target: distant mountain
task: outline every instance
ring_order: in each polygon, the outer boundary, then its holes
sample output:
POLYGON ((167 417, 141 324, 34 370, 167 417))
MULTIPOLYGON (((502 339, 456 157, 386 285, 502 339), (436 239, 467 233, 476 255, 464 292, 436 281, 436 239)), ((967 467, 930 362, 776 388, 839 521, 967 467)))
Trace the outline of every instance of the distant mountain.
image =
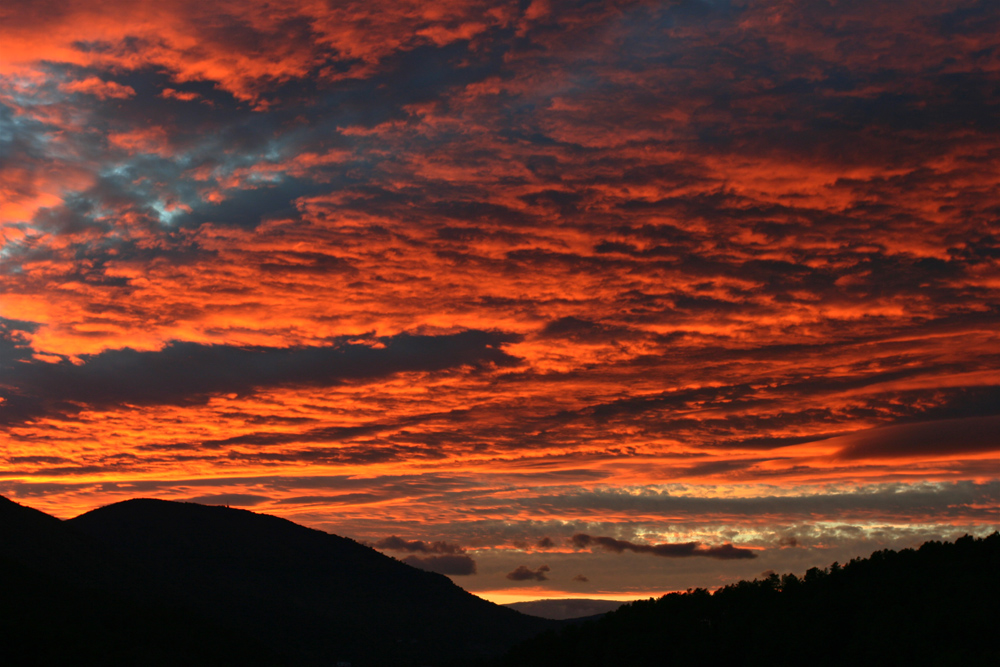
POLYGON ((576 619, 601 615, 614 610, 623 605, 623 601, 592 599, 546 599, 511 603, 503 605, 517 611, 534 616, 557 620, 576 619))
POLYGON ((279 518, 231 508, 139 499, 107 506, 64 522, 3 498, 0 506, 0 582, 4 587, 3 627, 19 630, 4 639, 3 654, 18 656, 13 664, 36 665, 331 665, 343 660, 355 667, 374 665, 441 665, 480 664, 553 623, 495 605, 463 591, 445 576, 418 570, 349 539, 306 528, 279 518))
POLYGON ((802 579, 789 574, 729 585, 712 594, 703 589, 628 604, 596 620, 565 626, 561 631, 546 633, 514 648, 503 662, 511 667, 595 667, 685 665, 957 665, 1000 665, 1000 644, 995 640, 1000 623, 1000 532, 985 538, 964 537, 953 543, 927 542, 917 550, 880 551, 842 566, 835 564, 824 570, 813 568, 802 579))

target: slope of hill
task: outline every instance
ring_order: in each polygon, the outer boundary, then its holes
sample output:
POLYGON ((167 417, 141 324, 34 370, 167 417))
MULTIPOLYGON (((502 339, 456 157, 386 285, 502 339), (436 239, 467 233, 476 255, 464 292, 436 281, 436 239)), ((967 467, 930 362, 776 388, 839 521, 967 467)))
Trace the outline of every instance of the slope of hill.
POLYGON ((60 520, 42 512, 22 505, 0 496, 0 529, 3 541, 0 545, 0 555, 14 562, 29 564, 33 570, 63 577, 72 577, 78 584, 93 584, 97 578, 101 560, 98 546, 83 535, 69 528, 60 520))
POLYGON ((1000 617, 1000 532, 985 538, 964 537, 953 543, 927 542, 917 550, 880 551, 842 566, 835 564, 824 570, 812 568, 801 579, 789 574, 733 584, 711 594, 703 589, 628 604, 598 620, 575 625, 531 639, 508 653, 504 664, 519 667, 598 667, 624 665, 645 666, 673 664, 862 665, 910 664, 919 665, 971 665, 1000 664, 1000 646, 995 639, 1000 617))
MULTIPOLYGON (((26 628, 42 639, 70 638, 84 654, 62 662, 48 650, 49 659, 35 664, 140 664, 131 659, 102 659, 102 641, 87 639, 94 617, 87 618, 88 599, 116 630, 115 642, 152 656, 142 664, 155 664, 162 648, 163 664, 253 664, 324 665, 348 660, 354 665, 475 664, 546 628, 548 623, 493 604, 469 594, 441 575, 418 570, 348 539, 309 529, 279 518, 230 508, 151 500, 133 500, 105 507, 64 522, 7 501, 0 523, 0 553, 8 581, 18 582, 15 593, 39 612, 35 627, 26 628), (76 544, 84 544, 88 563, 100 560, 95 572, 81 581, 72 574, 78 552, 76 544), (34 602, 33 588, 49 591, 40 597, 64 611, 55 625, 45 625, 44 605, 34 602), (16 546, 44 542, 45 558, 31 556, 40 550, 16 546), (235 657, 249 652, 248 663, 235 657), (163 628, 187 635, 186 640, 163 628), (160 624, 147 630, 147 621, 160 624)), ((26 645, 24 655, 31 657, 31 647, 26 645)))
POLYGON ((230 630, 169 601, 151 598, 118 583, 117 577, 128 569, 122 561, 95 541, 56 518, 0 497, 0 642, 3 664, 31 667, 109 665, 250 667, 281 664, 266 646, 247 633, 230 630))

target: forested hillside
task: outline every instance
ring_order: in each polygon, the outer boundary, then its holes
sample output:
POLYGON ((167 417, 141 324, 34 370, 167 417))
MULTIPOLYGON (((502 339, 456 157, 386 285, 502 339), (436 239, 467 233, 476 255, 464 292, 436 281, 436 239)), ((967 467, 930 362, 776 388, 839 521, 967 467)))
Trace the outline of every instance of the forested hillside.
POLYGON ((964 537, 953 543, 927 542, 918 549, 888 550, 823 569, 813 568, 800 578, 790 574, 740 582, 710 593, 702 588, 629 604, 597 620, 544 634, 521 645, 506 656, 506 666, 585 667, 740 664, 809 665, 875 664, 966 665, 1000 664, 1000 645, 995 638, 1000 624, 1000 532, 984 538, 964 537))

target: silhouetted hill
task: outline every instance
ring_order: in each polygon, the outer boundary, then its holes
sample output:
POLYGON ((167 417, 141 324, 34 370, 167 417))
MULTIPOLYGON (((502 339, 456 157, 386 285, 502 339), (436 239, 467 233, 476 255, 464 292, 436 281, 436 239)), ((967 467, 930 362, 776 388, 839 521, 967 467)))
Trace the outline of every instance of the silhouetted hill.
POLYGON ((247 633, 231 631, 166 600, 157 600, 114 582, 125 569, 121 561, 95 541, 56 518, 0 497, 0 663, 22 667, 76 665, 213 666, 259 666, 280 664, 267 648, 247 633))
POLYGON ((531 639, 510 652, 503 663, 512 667, 577 667, 691 665, 972 665, 1000 664, 1000 645, 995 640, 1000 623, 1000 532, 985 538, 964 537, 953 543, 927 542, 917 550, 883 551, 823 570, 813 568, 801 579, 789 574, 733 584, 711 594, 703 589, 628 604, 594 621, 575 625, 531 639))
MULTIPOLYGON (((32 588, 48 590, 48 598, 66 611, 58 623, 72 626, 74 611, 84 612, 88 596, 107 614, 109 621, 124 627, 115 640, 127 646, 140 642, 145 618, 182 632, 210 635, 184 650, 188 655, 172 664, 253 664, 328 665, 342 659, 356 665, 475 664, 546 628, 546 622, 493 604, 467 593, 442 575, 416 569, 351 540, 306 528, 279 518, 230 508, 151 500, 133 500, 105 507, 64 522, 6 501, 15 509, 2 515, 2 564, 18 582, 18 595, 30 597, 32 588), (70 573, 78 544, 83 544, 88 564, 98 559, 97 572, 80 582, 70 573), (40 548, 7 547, 14 542, 44 545, 40 548), (249 663, 229 656, 247 653, 250 646, 249 663), (31 560, 41 549, 48 555, 31 560)), ((102 662, 97 655, 92 664, 155 664, 125 659, 102 662)), ((78 645, 94 654, 99 643, 74 639, 78 645)), ((148 650, 155 653, 159 630, 153 630, 148 650)), ((87 660, 69 660, 36 664, 84 664, 87 660)), ((167 634, 163 651, 178 653, 167 634)))
POLYGON ((58 576, 71 577, 79 584, 95 584, 101 560, 99 547, 83 535, 69 528, 60 520, 42 512, 19 504, 0 495, 0 528, 3 540, 1 555, 11 560, 28 565, 34 570, 58 576))

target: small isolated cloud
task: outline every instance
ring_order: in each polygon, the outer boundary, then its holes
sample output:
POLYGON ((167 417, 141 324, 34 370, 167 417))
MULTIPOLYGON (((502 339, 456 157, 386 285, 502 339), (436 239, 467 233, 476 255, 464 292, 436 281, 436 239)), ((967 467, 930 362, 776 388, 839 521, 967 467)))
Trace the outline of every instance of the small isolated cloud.
POLYGON ((405 540, 396 536, 391 536, 378 541, 373 544, 374 548, 384 550, 404 551, 414 553, 460 554, 464 552, 464 548, 457 544, 443 541, 437 541, 428 543, 421 540, 405 540))
POLYGON ((422 557, 411 555, 401 561, 417 568, 445 575, 471 575, 477 572, 476 562, 470 557, 465 555, 449 555, 422 557))
POLYGON ((113 81, 105 81, 95 76, 81 80, 68 82, 59 86, 63 92, 89 94, 104 100, 109 98, 120 99, 126 99, 135 95, 135 90, 130 86, 119 84, 113 81))
POLYGON ((555 545, 554 541, 550 538, 546 536, 537 541, 536 548, 542 549, 546 549, 554 547, 555 545))
POLYGON ((571 579, 574 581, 584 583, 589 582, 589 578, 582 574, 578 574, 571 579))
POLYGON ((546 581, 547 577, 545 573, 551 571, 548 565, 542 565, 535 570, 532 570, 525 565, 521 565, 511 572, 506 575, 506 578, 513 581, 527 581, 531 580, 540 581, 546 581))
POLYGON ((650 553, 656 556, 673 558, 699 556, 725 560, 734 559, 755 559, 757 555, 753 550, 735 547, 731 544, 726 544, 710 547, 697 542, 675 543, 667 543, 655 545, 638 544, 609 537, 597 537, 579 533, 573 536, 570 540, 573 546, 579 549, 591 547, 599 547, 607 551, 618 553, 629 551, 636 553, 650 553))
POLYGON ((172 88, 164 88, 161 92, 161 97, 168 99, 176 99, 182 101, 191 101, 200 97, 200 95, 194 92, 186 91, 179 91, 172 88))

